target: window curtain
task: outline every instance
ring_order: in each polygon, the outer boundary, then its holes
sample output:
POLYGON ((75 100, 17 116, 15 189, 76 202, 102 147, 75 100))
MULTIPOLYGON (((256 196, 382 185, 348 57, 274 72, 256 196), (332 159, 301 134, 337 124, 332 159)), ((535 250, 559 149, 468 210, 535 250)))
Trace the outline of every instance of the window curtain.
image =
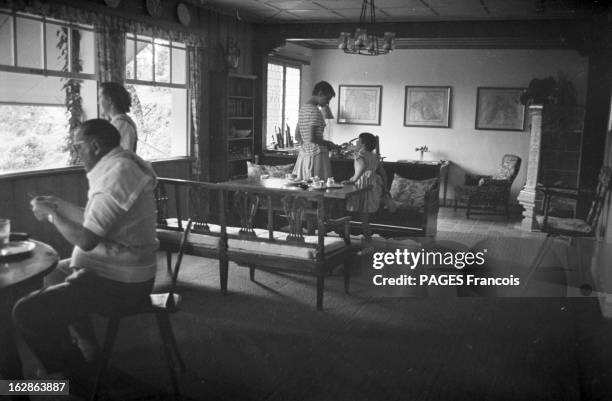
POLYGON ((125 79, 125 32, 109 25, 103 25, 95 24, 96 46, 96 52, 98 67, 98 74, 97 76, 98 82, 106 82, 111 81, 123 84, 125 79))
POLYGON ((203 47, 197 45, 187 44, 187 54, 189 66, 189 100, 191 124, 191 155, 194 159, 191 171, 193 180, 202 180, 202 160, 200 152, 200 146, 201 128, 200 121, 202 102, 202 85, 203 57, 204 51, 203 47))

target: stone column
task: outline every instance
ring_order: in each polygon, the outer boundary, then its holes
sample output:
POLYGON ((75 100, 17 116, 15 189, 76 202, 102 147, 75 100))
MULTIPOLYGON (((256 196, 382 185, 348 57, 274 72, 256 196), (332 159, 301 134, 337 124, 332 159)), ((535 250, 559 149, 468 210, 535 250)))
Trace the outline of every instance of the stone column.
POLYGON ((536 225, 535 221, 536 209, 536 188, 538 177, 540 162, 540 155, 542 135, 542 117, 543 105, 533 105, 529 107, 530 135, 529 155, 528 159, 526 183, 523 189, 519 193, 518 198, 518 202, 524 207, 523 218, 520 225, 520 229, 527 231, 531 231, 536 225))

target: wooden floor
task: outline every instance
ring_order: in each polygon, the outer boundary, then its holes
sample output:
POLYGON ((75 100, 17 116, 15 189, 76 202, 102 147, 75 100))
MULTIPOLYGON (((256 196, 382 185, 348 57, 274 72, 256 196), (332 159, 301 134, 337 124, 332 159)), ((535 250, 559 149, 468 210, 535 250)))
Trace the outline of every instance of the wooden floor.
MULTIPOLYGON (((416 289, 375 288, 372 284, 371 254, 354 260, 351 295, 343 294, 342 275, 331 275, 326 282, 325 311, 315 311, 315 287, 313 279, 292 275, 257 272, 255 283, 248 280, 248 269, 230 264, 229 295, 225 296, 219 292, 216 261, 185 257, 180 277, 180 292, 184 298, 182 310, 172 318, 188 371, 179 377, 183 396, 187 400, 412 400, 420 401, 475 400, 612 400, 612 324, 600 318, 596 299, 567 296, 570 283, 553 258, 534 281, 533 288, 524 296, 502 289, 480 292, 472 288, 440 287, 423 292, 416 289)), ((127 320, 121 327, 112 364, 110 394, 113 399, 167 399, 170 386, 157 331, 153 319, 140 317, 127 320)), ((498 220, 466 222, 450 209, 442 209, 439 240, 442 244, 459 243, 469 248, 488 247, 491 265, 503 273, 523 274, 540 237, 536 234, 526 236, 514 229, 515 223, 498 220)), ((167 280, 161 267, 157 287, 166 286, 167 280)))

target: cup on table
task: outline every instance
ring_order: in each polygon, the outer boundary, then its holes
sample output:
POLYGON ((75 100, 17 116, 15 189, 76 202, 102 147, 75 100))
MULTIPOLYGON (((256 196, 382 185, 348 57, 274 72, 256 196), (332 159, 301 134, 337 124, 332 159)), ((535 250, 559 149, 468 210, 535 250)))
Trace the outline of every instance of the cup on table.
POLYGON ((7 246, 8 246, 9 242, 10 232, 10 219, 8 219, 0 218, 0 248, 7 246))
POLYGON ((335 181, 333 177, 328 177, 327 180, 327 186, 331 186, 335 185, 335 181))
POLYGON ((322 188, 324 183, 324 181, 322 180, 317 180, 313 181, 313 187, 316 188, 322 188))

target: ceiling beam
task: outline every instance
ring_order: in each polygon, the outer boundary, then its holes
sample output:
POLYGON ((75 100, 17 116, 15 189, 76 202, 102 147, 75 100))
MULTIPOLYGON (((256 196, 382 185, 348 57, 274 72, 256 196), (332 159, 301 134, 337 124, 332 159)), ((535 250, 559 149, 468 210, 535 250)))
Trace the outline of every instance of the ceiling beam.
MULTIPOLYGON (((605 25, 590 18, 577 19, 530 20, 418 22, 388 23, 377 23, 375 33, 381 35, 387 31, 395 32, 397 37, 407 43, 407 48, 478 48, 573 49, 583 52, 585 48, 592 48, 594 38, 607 37, 605 25)), ((288 39, 336 39, 341 32, 353 32, 358 24, 336 23, 315 23, 313 24, 276 24, 272 25, 254 24, 256 40, 260 46, 274 49, 288 39)))

